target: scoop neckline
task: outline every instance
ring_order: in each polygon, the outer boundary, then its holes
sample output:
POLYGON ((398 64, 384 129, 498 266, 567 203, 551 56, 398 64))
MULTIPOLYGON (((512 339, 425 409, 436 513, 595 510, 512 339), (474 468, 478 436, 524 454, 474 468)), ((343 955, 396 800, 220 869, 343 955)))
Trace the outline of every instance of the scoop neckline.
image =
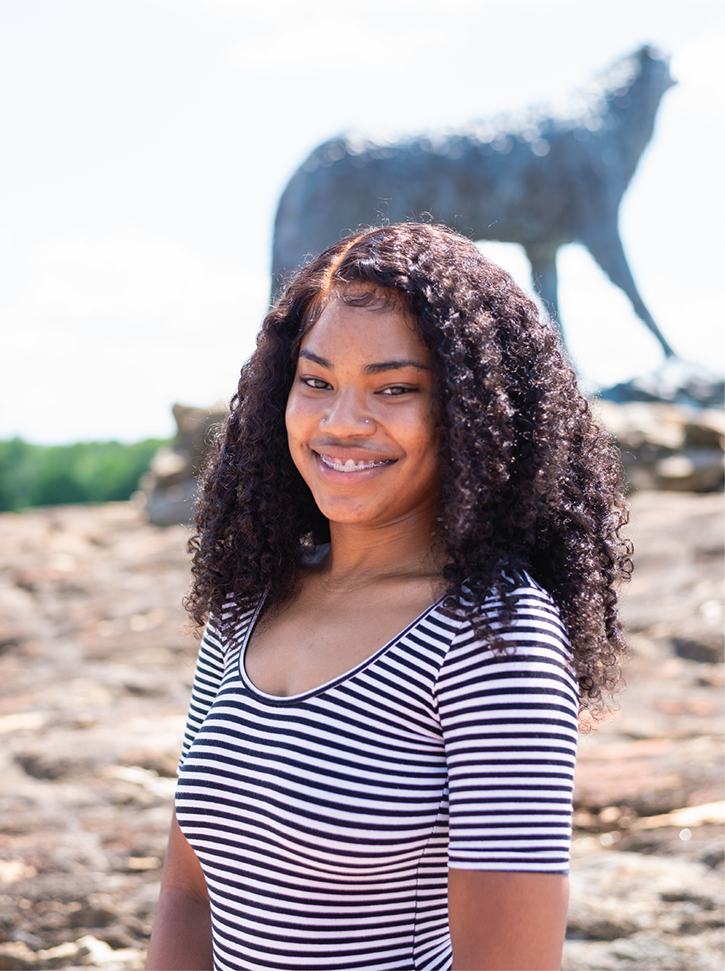
POLYGON ((285 696, 274 695, 263 691, 256 686, 246 672, 245 659, 248 644, 266 599, 268 590, 264 592, 249 621, 240 648, 238 662, 238 670, 240 678, 249 692, 259 699, 271 705, 284 705, 295 704, 323 693, 351 678, 374 662, 407 635, 409 631, 422 621, 442 603, 450 593, 450 590, 443 594, 434 602, 426 608, 401 631, 352 668, 317 686, 304 692, 285 696))

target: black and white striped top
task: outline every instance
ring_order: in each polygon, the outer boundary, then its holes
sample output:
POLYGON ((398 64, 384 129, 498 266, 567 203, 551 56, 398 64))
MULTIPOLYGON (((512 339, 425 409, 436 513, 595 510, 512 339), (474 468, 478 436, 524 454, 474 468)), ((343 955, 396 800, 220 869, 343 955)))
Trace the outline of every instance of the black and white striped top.
MULTIPOLYGON (((505 626, 495 621, 510 650, 495 654, 480 645, 469 623, 450 619, 434 604, 403 632, 348 673, 306 693, 282 698, 259 691, 245 675, 244 650, 259 609, 246 614, 233 647, 226 645, 211 624, 202 639, 176 795, 177 819, 203 867, 211 899, 216 971, 267 969, 426 971, 451 968, 451 951, 447 917, 447 868, 551 872, 567 871, 578 698, 562 624, 549 596, 530 580, 519 591, 515 617, 505 626)), ((491 599, 482 608, 495 619, 501 606, 491 599)))

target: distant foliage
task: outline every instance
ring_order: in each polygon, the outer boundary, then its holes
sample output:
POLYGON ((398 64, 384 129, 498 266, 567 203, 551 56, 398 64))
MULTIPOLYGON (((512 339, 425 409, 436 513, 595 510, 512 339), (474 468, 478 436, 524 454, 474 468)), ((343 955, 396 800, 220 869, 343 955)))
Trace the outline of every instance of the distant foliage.
POLYGON ((131 445, 114 442, 87 442, 64 446, 36 446, 16 438, 10 441, 0 442, 0 511, 12 511, 34 506, 127 500, 137 488, 139 480, 157 449, 166 442, 152 438, 131 445))

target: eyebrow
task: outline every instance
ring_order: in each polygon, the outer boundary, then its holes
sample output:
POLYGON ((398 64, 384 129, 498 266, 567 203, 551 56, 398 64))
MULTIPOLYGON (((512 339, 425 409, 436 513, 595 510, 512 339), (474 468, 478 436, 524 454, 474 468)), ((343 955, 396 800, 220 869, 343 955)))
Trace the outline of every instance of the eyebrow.
MULTIPOLYGON (((389 371, 403 369, 407 367, 412 367, 424 371, 429 371, 430 369, 427 365, 412 359, 400 359, 366 365, 363 369, 364 373, 373 375, 389 371)), ((326 359, 308 350, 304 349, 299 352, 299 357, 307 359, 329 370, 334 370, 333 365, 326 359)))

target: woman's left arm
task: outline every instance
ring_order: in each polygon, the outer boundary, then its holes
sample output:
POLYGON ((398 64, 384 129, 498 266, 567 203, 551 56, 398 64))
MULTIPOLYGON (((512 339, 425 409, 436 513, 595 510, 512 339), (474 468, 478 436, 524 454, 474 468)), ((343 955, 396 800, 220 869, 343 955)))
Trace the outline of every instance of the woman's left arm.
POLYGON ((449 873, 449 921, 453 952, 452 971, 558 971, 561 965, 563 943, 565 935, 568 899, 568 879, 567 874, 468 870, 450 868, 449 873))
POLYGON ((471 626, 463 625, 451 644, 437 678, 437 701, 444 741, 449 787, 449 916, 454 970, 538 971, 560 968, 566 924, 573 779, 577 740, 578 684, 571 666, 568 641, 556 607, 544 591, 532 584, 519 587, 512 616, 507 617, 494 597, 480 609, 498 624, 497 632, 506 644, 506 651, 491 651, 471 626))

